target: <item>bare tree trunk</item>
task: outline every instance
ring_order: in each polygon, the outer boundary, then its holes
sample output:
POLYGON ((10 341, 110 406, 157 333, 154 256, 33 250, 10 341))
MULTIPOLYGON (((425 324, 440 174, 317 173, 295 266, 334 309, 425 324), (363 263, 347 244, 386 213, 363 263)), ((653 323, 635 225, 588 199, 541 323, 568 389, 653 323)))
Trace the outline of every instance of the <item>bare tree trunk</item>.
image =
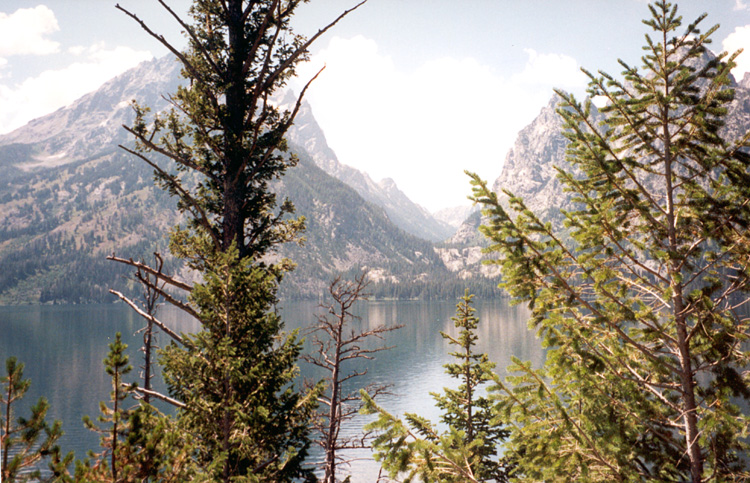
MULTIPOLYGON (((318 356, 303 356, 304 360, 330 372, 329 382, 330 396, 321 398, 321 402, 329 406, 327 415, 328 421, 317 423, 316 428, 322 435, 320 443, 325 452, 324 473, 323 483, 335 483, 339 450, 369 448, 369 433, 342 439, 340 433, 342 422, 352 419, 357 414, 361 400, 358 393, 342 394, 342 383, 365 374, 366 370, 361 372, 343 373, 343 366, 346 361, 354 359, 373 359, 373 354, 391 347, 380 347, 369 349, 362 347, 363 341, 370 337, 382 338, 384 334, 402 326, 382 326, 359 332, 352 330, 350 334, 345 331, 352 320, 359 319, 352 313, 352 308, 358 300, 367 300, 368 296, 364 291, 368 283, 364 272, 352 282, 343 282, 339 276, 329 286, 329 293, 334 302, 329 305, 321 305, 330 317, 324 315, 318 316, 318 323, 313 330, 313 343, 317 348, 318 356), (320 331, 324 332, 327 338, 322 339, 314 333, 320 331)), ((371 387, 367 388, 374 395, 384 394, 386 386, 371 387)))
MULTIPOLYGON (((683 295, 683 285, 680 279, 678 262, 673 260, 669 266, 669 278, 672 291, 673 314, 675 319, 680 369, 680 379, 683 407, 683 418, 687 451, 690 462, 692 483, 702 483, 703 458, 698 439, 697 406, 695 396, 695 385, 684 310, 683 295)), ((672 180, 673 174, 669 118, 669 114, 666 107, 662 110, 662 132, 664 144, 664 157, 667 204, 668 243, 671 251, 676 252, 678 247, 674 201, 674 188, 672 180)), ((666 95, 669 95, 669 84, 666 88, 666 95)), ((666 32, 664 42, 666 46, 666 32)))

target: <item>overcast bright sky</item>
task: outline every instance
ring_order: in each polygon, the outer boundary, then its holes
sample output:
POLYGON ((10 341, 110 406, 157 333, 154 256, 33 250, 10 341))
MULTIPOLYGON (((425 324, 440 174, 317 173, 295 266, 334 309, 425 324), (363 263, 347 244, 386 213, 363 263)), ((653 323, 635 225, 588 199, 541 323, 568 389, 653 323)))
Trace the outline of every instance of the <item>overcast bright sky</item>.
MULTIPOLYGON (((470 169, 493 181, 518 131, 530 122, 551 97, 553 86, 583 94, 586 80, 579 67, 619 74, 618 58, 637 65, 646 28, 640 20, 649 16, 646 0, 372 0, 348 17, 315 44, 311 66, 299 70, 302 78, 310 77, 324 62, 327 67, 306 96, 340 161, 368 172, 376 181, 391 176, 407 195, 430 210, 468 203, 469 184, 462 170, 470 169)), ((5 133, 69 103, 140 62, 167 52, 114 6, 115 0, 4 0, 0 5, 0 133, 5 133)), ((750 0, 691 0, 678 3, 685 25, 706 11, 703 30, 718 23, 722 26, 714 35, 713 51, 750 47, 750 0)), ((310 35, 357 0, 313 0, 299 9, 295 20, 297 32, 310 35)), ((178 46, 184 45, 179 28, 154 0, 118 0, 121 5, 137 14, 178 46)), ((750 70, 750 48, 734 72, 738 78, 750 70)), ((178 13, 186 12, 189 0, 168 1, 178 13)))

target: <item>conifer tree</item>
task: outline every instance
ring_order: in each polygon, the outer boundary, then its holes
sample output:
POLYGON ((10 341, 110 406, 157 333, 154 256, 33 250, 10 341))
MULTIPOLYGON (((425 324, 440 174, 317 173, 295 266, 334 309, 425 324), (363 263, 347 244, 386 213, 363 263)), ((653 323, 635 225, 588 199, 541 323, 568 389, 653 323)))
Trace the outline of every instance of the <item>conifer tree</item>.
MULTIPOLYGON (((92 450, 85 461, 76 461, 75 481, 91 482, 158 481, 165 483, 176 483, 195 479, 200 473, 191 455, 193 450, 192 436, 180 429, 172 418, 166 417, 149 404, 142 401, 139 405, 125 407, 126 400, 134 391, 136 385, 125 383, 124 378, 132 370, 126 350, 128 346, 123 343, 118 332, 107 356, 104 360, 105 370, 111 378, 112 384, 109 406, 104 402, 100 402, 100 414, 96 420, 105 425, 101 428, 89 416, 84 417, 84 425, 89 429, 101 434, 100 444, 102 451, 96 455, 92 450)), ((64 476, 54 481, 73 481, 65 472, 57 471, 64 476)))
POLYGON ((39 481, 41 477, 39 465, 44 458, 50 457, 50 467, 53 471, 53 476, 61 470, 60 462, 70 463, 73 454, 62 457, 60 450, 56 443, 63 434, 60 421, 56 421, 50 426, 45 420, 50 404, 42 396, 31 408, 30 418, 15 417, 15 407, 29 389, 31 381, 23 378, 24 364, 18 362, 14 356, 6 360, 6 375, 0 379, 2 393, 0 397, 0 452, 2 456, 0 460, 0 480, 9 483, 21 481, 39 481))
POLYGON ((187 216, 186 226, 174 228, 169 250, 200 275, 201 283, 190 284, 134 261, 111 258, 132 265, 187 294, 187 303, 152 281, 144 281, 165 300, 199 320, 203 329, 195 334, 179 335, 149 316, 174 342, 163 350, 161 361, 170 395, 150 394, 177 405, 176 423, 184 431, 195 436, 194 460, 211 480, 289 481, 312 474, 302 466, 309 444, 309 423, 314 414, 317 392, 300 392, 292 386, 301 345, 294 335, 283 335, 283 323, 274 310, 279 282, 292 265, 274 256, 279 244, 295 240, 305 220, 292 217, 294 209, 288 199, 279 203, 270 185, 296 164, 296 158, 288 153, 284 135, 299 108, 306 86, 291 112, 277 110, 271 98, 295 73, 295 66, 306 59, 310 44, 352 10, 347 11, 307 40, 293 33, 289 22, 302 0, 196 0, 190 10, 191 23, 180 18, 160 1, 182 27, 190 43, 186 52, 179 52, 165 39, 151 30, 138 16, 117 5, 178 58, 186 83, 168 98, 173 108, 169 112, 151 116, 147 108, 135 105, 136 120, 127 130, 136 139, 136 148, 122 147, 153 167, 158 185, 178 199, 178 209, 187 216))
POLYGON ((443 394, 432 393, 437 405, 442 411, 441 421, 448 427, 443 433, 430 421, 415 414, 408 413, 404 415, 405 422, 379 407, 366 392, 362 391, 365 406, 363 411, 367 414, 377 414, 378 419, 366 427, 379 433, 373 443, 376 458, 391 477, 406 473, 405 482, 417 481, 447 483, 507 481, 507 460, 498 458, 499 446, 508 434, 495 416, 490 398, 478 394, 479 387, 496 378, 492 371, 495 365, 489 361, 486 353, 477 354, 474 350, 478 338, 476 334, 478 320, 474 315, 475 310, 471 305, 473 296, 467 290, 457 306, 456 316, 452 318, 456 327, 460 330, 457 338, 443 332, 440 334, 458 349, 450 354, 458 361, 444 365, 447 373, 461 382, 457 389, 445 388, 443 394))
POLYGON ((581 103, 564 92, 558 112, 565 122, 570 170, 557 169, 578 207, 564 213, 565 228, 544 223, 510 192, 508 211, 482 180, 472 174, 475 200, 482 204, 490 223, 482 229, 503 268, 504 286, 517 302, 529 303, 533 323, 548 349, 545 366, 538 370, 516 359, 509 385, 499 384, 501 415, 513 421, 510 449, 518 465, 517 478, 532 481, 719 481, 748 479, 742 459, 747 450, 748 415, 741 411, 737 399, 750 397, 747 372, 748 320, 736 310, 747 300, 750 249, 748 237, 750 186, 748 135, 727 142, 720 133, 733 92, 728 83, 736 54, 713 56, 706 50, 716 26, 703 33, 697 28, 705 14, 680 32, 682 23, 675 6, 660 0, 649 6, 652 17, 644 22, 651 29, 640 69, 622 62, 624 79, 590 73, 590 96, 603 96, 608 102, 598 115, 590 100, 581 103))
POLYGON ((122 448, 118 445, 127 437, 128 421, 132 412, 131 408, 123 407, 130 393, 122 378, 132 370, 128 356, 125 352, 128 346, 121 341, 121 333, 117 332, 114 340, 109 346, 108 356, 104 360, 105 371, 111 377, 112 389, 110 396, 111 408, 104 402, 100 402, 100 414, 97 419, 99 423, 104 423, 108 427, 101 428, 94 423, 88 415, 83 418, 84 425, 91 430, 102 434, 101 441, 102 453, 96 456, 91 454, 89 460, 82 464, 79 461, 75 476, 79 480, 95 480, 116 482, 121 480, 124 463, 121 459, 122 448))

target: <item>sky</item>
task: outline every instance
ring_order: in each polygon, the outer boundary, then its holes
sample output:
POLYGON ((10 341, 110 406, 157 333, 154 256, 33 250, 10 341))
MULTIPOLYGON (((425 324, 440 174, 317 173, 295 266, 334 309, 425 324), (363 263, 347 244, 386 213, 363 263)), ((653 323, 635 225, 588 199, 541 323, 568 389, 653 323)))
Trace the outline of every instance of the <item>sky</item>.
MULTIPOLYGON (((618 59, 638 66, 647 29, 640 20, 649 16, 647 1, 640 0, 370 0, 315 42, 310 63, 298 69, 299 79, 290 86, 297 90, 325 64, 325 69, 305 96, 339 161, 367 172, 376 181, 390 176, 411 199, 431 211, 469 203, 470 187, 464 169, 476 172, 489 181, 496 178, 519 130, 530 123, 549 101, 555 87, 583 96, 587 80, 580 69, 620 74, 618 59)), ((3 0, 0 4, 0 135, 68 104, 140 62, 167 54, 165 49, 115 6, 115 0, 3 0)), ((731 51, 750 46, 750 0, 690 0, 677 3, 685 25, 707 12, 701 30, 721 24, 712 37, 714 52, 731 51)), ((295 32, 309 36, 355 4, 357 0, 313 0, 299 8, 294 20, 295 32)), ((135 13, 176 46, 185 46, 179 26, 156 0, 119 0, 120 5, 135 13)), ((750 70, 750 47, 733 72, 738 79, 750 70)), ((190 2, 186 0, 167 1, 178 15, 184 15, 190 2)))

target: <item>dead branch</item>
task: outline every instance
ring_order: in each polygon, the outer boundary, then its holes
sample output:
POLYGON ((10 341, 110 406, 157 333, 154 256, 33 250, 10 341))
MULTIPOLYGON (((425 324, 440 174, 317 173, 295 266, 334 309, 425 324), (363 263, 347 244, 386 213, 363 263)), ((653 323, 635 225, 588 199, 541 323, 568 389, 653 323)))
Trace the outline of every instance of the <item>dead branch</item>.
POLYGON ((173 277, 164 274, 143 263, 134 261, 132 258, 128 259, 118 258, 114 254, 107 256, 107 259, 129 265, 155 276, 165 282, 175 287, 188 292, 192 291, 193 287, 190 285, 173 277))
POLYGON ((160 393, 156 391, 146 389, 139 387, 131 387, 131 385, 123 383, 122 386, 140 394, 150 396, 168 403, 176 407, 185 409, 186 405, 182 402, 160 393))
POLYGON ((109 292, 117 296, 137 312, 143 318, 152 322, 156 325, 166 334, 180 344, 184 345, 185 343, 182 337, 170 329, 164 324, 153 316, 145 312, 126 296, 117 291, 110 289, 109 292))

